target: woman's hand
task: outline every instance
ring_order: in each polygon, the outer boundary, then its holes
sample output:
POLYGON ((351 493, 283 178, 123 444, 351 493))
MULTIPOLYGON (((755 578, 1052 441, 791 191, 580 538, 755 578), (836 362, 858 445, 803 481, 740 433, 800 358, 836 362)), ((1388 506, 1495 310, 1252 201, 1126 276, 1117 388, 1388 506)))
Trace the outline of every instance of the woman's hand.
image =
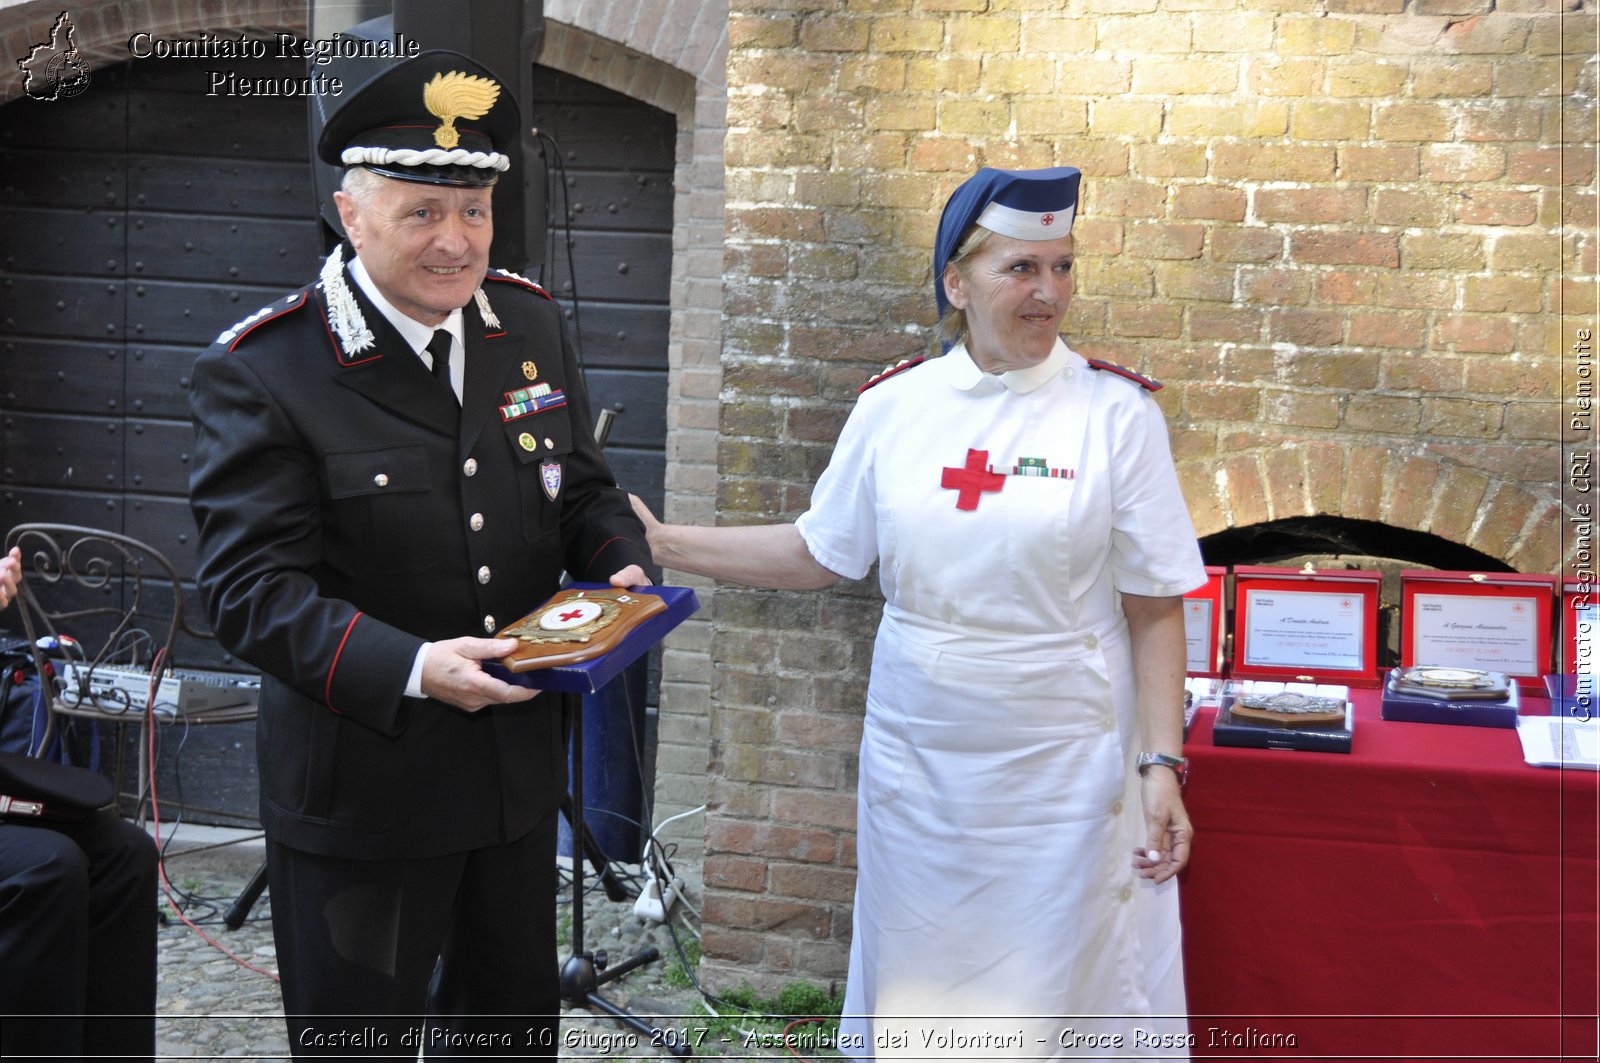
POLYGON ((638 496, 629 493, 629 500, 636 515, 643 525, 646 536, 646 543, 654 554, 655 546, 653 542, 663 525, 645 503, 638 496))
POLYGON ((757 525, 704 527, 660 522, 643 501, 630 493, 630 501, 645 530, 653 561, 661 567, 760 588, 799 590, 823 589, 839 581, 841 577, 815 561, 794 524, 785 523, 757 525))
POLYGON ((1181 796, 1181 788, 1174 772, 1154 766, 1141 776, 1141 794, 1147 831, 1146 848, 1134 850, 1133 867, 1140 876, 1161 884, 1176 875, 1188 863, 1193 830, 1181 796))
POLYGON ((0 558, 0 609, 7 608, 15 599, 22 576, 20 547, 14 547, 8 554, 0 558))
POLYGON ((634 564, 626 567, 610 577, 609 582, 611 586, 624 589, 634 587, 651 586, 652 582, 641 566, 634 564))

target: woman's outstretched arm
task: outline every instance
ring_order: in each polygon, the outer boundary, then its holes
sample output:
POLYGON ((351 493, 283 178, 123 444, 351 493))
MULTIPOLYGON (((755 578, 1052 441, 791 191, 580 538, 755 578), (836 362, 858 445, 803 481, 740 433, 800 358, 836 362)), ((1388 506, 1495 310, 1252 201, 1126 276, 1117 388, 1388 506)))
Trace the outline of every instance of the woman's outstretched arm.
POLYGON ((710 527, 662 524, 639 498, 630 495, 635 512, 643 523, 654 561, 663 567, 758 588, 793 590, 821 589, 837 583, 842 577, 816 562, 793 523, 710 527))

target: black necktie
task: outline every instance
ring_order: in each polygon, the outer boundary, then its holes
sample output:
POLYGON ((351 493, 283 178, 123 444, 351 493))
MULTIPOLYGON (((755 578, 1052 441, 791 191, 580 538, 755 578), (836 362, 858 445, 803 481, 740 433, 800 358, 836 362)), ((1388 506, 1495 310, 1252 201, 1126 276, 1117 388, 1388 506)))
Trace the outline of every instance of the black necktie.
POLYGON ((434 377, 446 390, 452 399, 457 399, 451 382, 450 365, 450 354, 453 337, 448 330, 440 329, 435 331, 426 348, 432 357, 433 364, 432 369, 434 377))

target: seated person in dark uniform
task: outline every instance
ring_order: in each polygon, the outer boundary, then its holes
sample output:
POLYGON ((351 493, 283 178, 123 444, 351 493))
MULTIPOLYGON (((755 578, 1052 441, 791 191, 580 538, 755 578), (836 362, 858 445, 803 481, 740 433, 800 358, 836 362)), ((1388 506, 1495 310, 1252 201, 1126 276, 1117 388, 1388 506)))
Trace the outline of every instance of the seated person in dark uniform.
POLYGON ((429 1057, 451 1048, 554 1057, 559 995, 555 949, 556 823, 567 775, 558 702, 491 676, 480 663, 510 653, 516 641, 491 637, 557 591, 561 574, 621 586, 645 584, 643 530, 595 444, 586 389, 560 309, 537 284, 487 266, 493 227, 490 188, 508 167, 520 126, 514 102, 491 73, 463 55, 433 51, 395 65, 362 86, 328 120, 317 149, 324 160, 347 168, 335 200, 346 235, 314 282, 232 327, 197 361, 191 403, 198 435, 190 496, 200 531, 198 578, 218 640, 264 673, 258 723, 262 823, 267 834, 269 890, 291 1045, 297 1055, 368 1053, 415 1059, 417 1029, 429 1057))
MULTIPOLYGON (((0 1056, 7 1059, 96 1057, 153 1058, 155 1045, 157 850, 143 830, 103 809, 76 823, 49 822, 26 813, 0 813, 0 1056)), ((16 549, 0 559, 0 610, 14 601, 20 578, 20 554, 16 549)), ((0 765, 0 798, 37 796, 7 793, 5 765, 0 765)))

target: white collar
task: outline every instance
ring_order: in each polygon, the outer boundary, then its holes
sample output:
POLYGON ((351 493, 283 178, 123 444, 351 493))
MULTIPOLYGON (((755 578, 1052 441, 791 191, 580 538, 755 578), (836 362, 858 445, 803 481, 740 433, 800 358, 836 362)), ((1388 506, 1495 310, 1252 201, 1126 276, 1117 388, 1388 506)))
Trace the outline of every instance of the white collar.
POLYGON ((431 327, 405 314, 392 305, 377 288, 358 255, 349 263, 352 277, 365 295, 419 356, 426 348, 437 328, 446 329, 464 349, 463 318, 461 309, 453 310, 439 326, 431 327))
POLYGON ((1045 360, 1032 366, 999 374, 986 373, 976 364, 963 342, 944 356, 954 361, 950 371, 952 384, 958 389, 979 394, 987 393, 1001 387, 1015 394, 1026 394, 1036 390, 1055 377, 1071 372, 1082 359, 1071 351, 1061 338, 1057 337, 1054 347, 1045 360))

